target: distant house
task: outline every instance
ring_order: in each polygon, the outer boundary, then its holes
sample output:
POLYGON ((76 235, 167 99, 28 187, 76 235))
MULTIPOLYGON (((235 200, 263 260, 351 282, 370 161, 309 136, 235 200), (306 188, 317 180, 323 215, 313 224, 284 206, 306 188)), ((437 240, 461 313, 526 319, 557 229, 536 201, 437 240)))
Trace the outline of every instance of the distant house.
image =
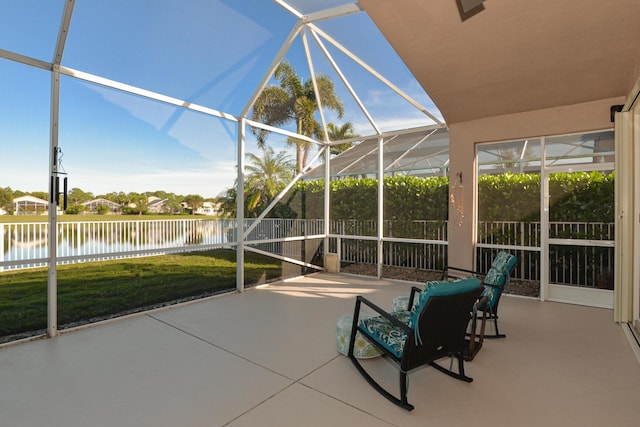
MULTIPOLYGON (((14 211, 14 215, 47 215, 48 213, 49 202, 45 200, 29 195, 18 197, 13 199, 14 211)), ((59 207, 58 209, 58 213, 62 213, 59 207)))
POLYGON ((162 199, 158 197, 154 196, 150 196, 148 199, 148 213, 164 213, 168 212, 169 208, 166 204, 167 199, 162 199))
MULTIPOLYGON (((196 215, 202 215, 211 216, 220 215, 222 212, 222 207, 221 203, 209 202, 206 201, 192 213, 196 215)), ((186 202, 181 202, 180 205, 185 211, 192 211, 192 207, 186 202)))
POLYGON ((81 203, 88 208, 86 209, 91 213, 98 213, 98 207, 102 206, 106 206, 108 208, 108 212, 114 214, 121 212, 121 206, 117 203, 108 200, 106 199, 101 198, 81 203))
POLYGON ((221 203, 207 202, 203 202, 202 206, 196 210, 195 214, 201 215, 205 215, 212 216, 219 215, 223 212, 221 203))

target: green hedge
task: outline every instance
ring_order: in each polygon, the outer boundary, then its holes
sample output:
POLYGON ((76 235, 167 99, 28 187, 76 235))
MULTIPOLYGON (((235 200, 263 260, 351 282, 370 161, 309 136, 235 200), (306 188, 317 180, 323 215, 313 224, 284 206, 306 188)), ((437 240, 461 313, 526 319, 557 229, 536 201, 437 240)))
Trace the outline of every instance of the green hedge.
POLYGON ((589 172, 581 173, 557 173, 550 176, 549 190, 551 199, 550 221, 586 222, 606 222, 613 223, 615 219, 614 193, 615 173, 589 172))
MULTIPOLYGON (((385 220, 412 220, 417 219, 446 220, 448 207, 447 199, 448 189, 448 178, 444 177, 428 178, 420 178, 412 176, 393 176, 384 178, 385 204, 385 220)), ((349 177, 343 179, 331 181, 330 188, 331 206, 330 217, 335 220, 346 219, 370 220, 374 222, 377 218, 378 180, 374 178, 357 178, 349 177)), ((288 197, 283 198, 282 204, 287 206, 290 212, 300 218, 322 218, 323 214, 324 188, 324 180, 298 182, 288 197)), ((281 212, 286 210, 280 207, 281 212)))
MULTIPOLYGON (((596 172, 578 173, 555 173, 550 176, 551 221, 600 222, 614 222, 614 173, 596 172)), ((479 204, 479 221, 538 221, 540 209, 540 174, 505 174, 495 175, 481 175, 478 180, 479 204)), ((392 176, 384 178, 385 204, 385 220, 393 221, 434 220, 446 220, 448 215, 448 201, 449 181, 447 177, 422 178, 413 176, 392 176)), ((333 220, 344 219, 377 220, 377 178, 350 178, 331 181, 330 192, 332 201, 330 215, 333 220)), ((274 212, 273 216, 293 218, 323 218, 324 179, 297 183, 288 196, 283 198, 274 212)))
POLYGON ((524 221, 539 220, 540 204, 540 174, 518 174, 506 173, 497 175, 481 175, 478 180, 478 191, 479 195, 478 216, 479 221, 524 221))
MULTIPOLYGON (((549 176, 550 212, 550 221, 567 222, 614 222, 614 173, 595 172, 565 173, 554 173, 549 176)), ((498 175, 481 175, 478 181, 479 203, 479 212, 478 217, 480 221, 538 221, 540 209, 540 174, 518 174, 506 173, 498 175)))

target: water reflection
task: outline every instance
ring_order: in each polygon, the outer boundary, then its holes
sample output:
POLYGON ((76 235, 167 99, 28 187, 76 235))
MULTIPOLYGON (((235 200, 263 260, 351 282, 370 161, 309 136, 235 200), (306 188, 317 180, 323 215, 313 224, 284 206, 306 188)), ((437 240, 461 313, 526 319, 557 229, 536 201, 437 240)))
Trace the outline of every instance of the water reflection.
MULTIPOLYGON (((229 243, 228 232, 236 222, 232 220, 212 220, 191 219, 185 220, 106 221, 59 223, 58 234, 57 257, 83 256, 116 253, 120 254, 141 251, 169 249, 193 245, 217 245, 229 243)), ((44 260, 40 263, 30 263, 29 266, 43 265, 48 253, 48 223, 0 224, 0 261, 29 261, 44 260)))

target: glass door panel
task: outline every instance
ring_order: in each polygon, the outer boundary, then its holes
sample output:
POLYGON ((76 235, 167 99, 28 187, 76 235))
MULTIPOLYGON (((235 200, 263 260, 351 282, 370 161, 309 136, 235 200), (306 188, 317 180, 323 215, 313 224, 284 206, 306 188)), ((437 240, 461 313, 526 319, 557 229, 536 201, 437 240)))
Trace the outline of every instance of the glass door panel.
POLYGON ((540 297, 540 202, 541 180, 540 176, 541 158, 541 139, 530 139, 477 145, 477 203, 478 209, 476 271, 487 271, 498 251, 505 250, 517 256, 518 261, 509 286, 505 291, 516 295, 540 297))
POLYGON ((559 301, 611 308, 613 304, 614 250, 614 188, 613 157, 613 131, 547 138, 545 146, 546 155, 548 203, 548 272, 549 276, 548 299, 559 301))

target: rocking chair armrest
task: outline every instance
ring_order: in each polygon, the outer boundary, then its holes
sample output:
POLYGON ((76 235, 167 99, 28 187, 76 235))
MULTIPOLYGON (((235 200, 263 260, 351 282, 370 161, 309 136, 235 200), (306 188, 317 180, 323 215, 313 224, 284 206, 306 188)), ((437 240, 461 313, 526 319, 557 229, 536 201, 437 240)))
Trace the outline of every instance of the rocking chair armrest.
POLYGON ((486 274, 484 273, 472 270, 461 268, 450 266, 444 266, 442 272, 442 279, 449 276, 448 275, 448 271, 451 270, 459 272, 469 273, 474 275, 477 276, 483 276, 486 274))
POLYGON ((367 306, 375 311, 383 317, 390 321, 393 325, 401 328, 408 333, 412 332, 412 329, 406 324, 402 322, 396 318, 392 316, 386 311, 380 307, 364 297, 360 295, 356 297, 356 307, 354 317, 354 325, 357 325, 357 320, 356 314, 359 318, 360 304, 363 303, 367 306))
POLYGON ((412 285, 410 296, 407 307, 407 310, 411 311, 410 310, 412 309, 415 297, 416 294, 421 292, 422 291, 420 288, 413 286, 412 285))

